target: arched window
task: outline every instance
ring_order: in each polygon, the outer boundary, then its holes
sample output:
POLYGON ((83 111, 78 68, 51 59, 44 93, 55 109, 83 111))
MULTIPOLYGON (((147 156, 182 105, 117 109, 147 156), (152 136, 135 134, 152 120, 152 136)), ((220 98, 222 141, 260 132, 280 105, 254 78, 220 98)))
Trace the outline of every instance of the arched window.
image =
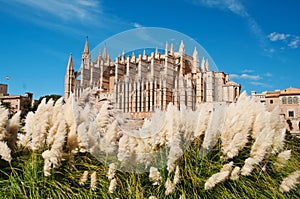
POLYGON ((292 104, 292 97, 288 97, 288 104, 292 104))
POLYGON ((287 101, 286 97, 283 97, 282 99, 282 103, 285 104, 287 103, 287 101))
POLYGON ((296 104, 298 104, 298 97, 294 97, 293 99, 293 103, 296 104))

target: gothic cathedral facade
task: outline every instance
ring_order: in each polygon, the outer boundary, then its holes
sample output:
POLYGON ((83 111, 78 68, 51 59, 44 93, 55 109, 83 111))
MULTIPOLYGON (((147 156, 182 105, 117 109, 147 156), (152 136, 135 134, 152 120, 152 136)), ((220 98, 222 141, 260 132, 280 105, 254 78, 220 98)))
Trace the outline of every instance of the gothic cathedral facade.
POLYGON ((222 72, 210 70, 208 60, 203 58, 199 63, 198 53, 195 47, 192 57, 186 54, 183 40, 181 43, 178 51, 174 51, 173 43, 170 48, 166 42, 165 53, 159 53, 157 49, 149 55, 145 52, 136 56, 133 51, 131 56, 125 56, 124 52, 112 62, 105 47, 102 54, 98 56, 95 60, 91 60, 91 53, 89 47, 88 40, 86 40, 82 57, 82 63, 79 71, 75 71, 71 54, 69 59, 65 77, 64 94, 66 100, 72 93, 77 100, 85 88, 98 88, 102 94, 110 98, 113 103, 115 108, 125 113, 150 113, 157 109, 165 110, 170 102, 179 108, 184 106, 188 109, 195 110, 199 104, 219 102, 230 103, 235 101, 240 94, 241 85, 229 80, 229 75, 222 72))

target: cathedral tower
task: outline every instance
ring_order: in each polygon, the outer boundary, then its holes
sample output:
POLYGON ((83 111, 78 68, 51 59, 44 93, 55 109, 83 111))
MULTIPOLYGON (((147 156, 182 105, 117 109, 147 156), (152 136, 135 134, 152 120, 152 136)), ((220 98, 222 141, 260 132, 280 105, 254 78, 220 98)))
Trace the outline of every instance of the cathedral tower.
POLYGON ((71 52, 69 59, 66 71, 65 79, 64 92, 64 99, 67 100, 72 92, 74 91, 75 81, 74 67, 72 58, 72 54, 71 52))

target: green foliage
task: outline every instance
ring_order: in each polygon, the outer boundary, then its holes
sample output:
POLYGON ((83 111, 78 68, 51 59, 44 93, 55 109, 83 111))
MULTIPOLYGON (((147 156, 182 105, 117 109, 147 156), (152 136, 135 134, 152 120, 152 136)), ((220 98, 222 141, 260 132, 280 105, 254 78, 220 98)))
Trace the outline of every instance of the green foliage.
MULTIPOLYGON (((180 196, 184 198, 226 198, 230 199, 251 198, 273 199, 296 198, 300 198, 300 191, 299 187, 295 190, 288 193, 283 193, 279 192, 279 187, 282 180, 292 172, 300 169, 300 144, 299 139, 288 134, 286 137, 285 149, 292 149, 292 156, 287 165, 283 168, 279 169, 275 167, 273 163, 276 159, 275 155, 270 156, 268 160, 264 162, 255 168, 251 176, 242 176, 236 181, 229 180, 219 184, 211 190, 204 190, 204 185, 207 179, 214 174, 220 171, 223 165, 230 161, 222 158, 221 148, 220 142, 210 151, 205 156, 201 148, 201 141, 197 140, 186 150, 184 154, 178 161, 181 177, 181 182, 176 185, 175 192, 169 196, 165 196, 165 189, 164 185, 167 179, 168 173, 166 167, 159 170, 163 179, 160 185, 153 186, 149 179, 149 173, 140 173, 117 171, 115 176, 117 181, 117 190, 112 194, 108 192, 109 180, 107 179, 108 165, 99 161, 88 153, 81 153, 74 155, 67 154, 60 168, 51 170, 51 176, 47 177, 43 176, 43 159, 40 152, 32 152, 24 149, 14 152, 11 164, 3 161, 0 162, 0 196, 7 198, 113 198, 149 198, 149 196, 155 196, 158 198, 179 198, 180 196), (84 171, 89 171, 89 175, 96 170, 97 174, 97 185, 98 189, 95 191, 90 190, 90 177, 84 185, 79 185, 79 180, 84 171)), ((242 166, 245 160, 249 155, 251 143, 234 160, 234 166, 242 166)), ((171 174, 172 180, 174 174, 171 174)))
POLYGON ((38 101, 35 102, 33 106, 33 111, 37 110, 37 108, 41 102, 42 100, 42 99, 46 98, 46 102, 50 101, 48 100, 51 99, 55 102, 60 98, 62 97, 61 95, 53 94, 52 94, 50 95, 41 96, 38 101))
POLYGON ((22 100, 21 105, 21 117, 22 119, 25 118, 28 113, 28 112, 33 111, 33 106, 32 108, 31 100, 29 99, 24 99, 26 100, 22 100))

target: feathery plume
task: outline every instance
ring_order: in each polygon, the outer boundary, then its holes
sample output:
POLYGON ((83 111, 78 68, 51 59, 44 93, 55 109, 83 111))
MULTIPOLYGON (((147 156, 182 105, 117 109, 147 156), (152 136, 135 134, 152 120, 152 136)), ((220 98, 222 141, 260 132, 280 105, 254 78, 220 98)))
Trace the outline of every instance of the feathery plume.
POLYGON ((209 150, 213 148, 215 145, 216 144, 221 132, 222 126, 224 124, 224 120, 225 110, 226 110, 224 105, 217 107, 212 113, 211 118, 209 122, 207 130, 205 133, 205 134, 202 146, 205 150, 209 150))
POLYGON ((95 171, 91 174, 91 180, 90 187, 94 192, 97 188, 97 184, 96 186, 97 180, 97 175, 95 171))
POLYGON ((231 172, 233 164, 233 162, 231 162, 229 163, 224 165, 220 171, 220 172, 217 173, 212 175, 206 182, 204 187, 205 189, 206 190, 211 189, 217 185, 215 184, 221 183, 219 182, 224 182, 229 176, 231 172))
POLYGON ((270 126, 273 130, 274 128, 274 133, 273 148, 272 153, 275 154, 277 153, 283 148, 284 144, 285 134, 286 136, 285 122, 284 118, 281 114, 280 116, 280 111, 279 106, 277 106, 272 110, 270 118, 270 126))
POLYGON ((297 184, 299 183, 298 180, 298 179, 300 176, 300 171, 298 171, 300 170, 296 171, 290 174, 288 177, 284 178, 281 184, 279 189, 281 193, 282 192, 289 192, 291 190, 295 189, 297 184))
POLYGON ((207 105, 200 105, 199 109, 197 110, 198 112, 198 116, 196 122, 196 124, 194 134, 194 138, 196 138, 204 134, 207 128, 209 121, 211 118, 211 113, 210 113, 207 105))
POLYGON ((278 154, 276 162, 274 163, 276 167, 280 168, 284 167, 290 158, 291 156, 291 150, 286 150, 278 154))
POLYGON ((1 156, 3 160, 10 162, 12 158, 11 157, 11 150, 7 145, 5 142, 1 141, 0 142, 0 156, 1 156))
POLYGON ((263 130, 257 137, 254 143, 251 148, 250 155, 250 157, 245 160, 245 164, 242 168, 241 170, 241 174, 245 176, 250 175, 254 167, 254 165, 257 165, 265 158, 266 154, 270 153, 272 148, 274 134, 274 130, 270 129, 269 125, 268 127, 267 125, 263 130))
POLYGON ((20 126, 20 117, 21 111, 18 111, 17 113, 13 115, 11 119, 8 120, 8 125, 7 129, 8 135, 6 139, 7 139, 7 144, 12 150, 15 146, 17 141, 18 130, 20 126))
POLYGON ((236 103, 234 105, 233 103, 228 106, 226 113, 226 117, 223 131, 221 134, 222 146, 222 150, 223 154, 227 156, 228 160, 238 155, 239 151, 245 147, 248 142, 248 137, 252 129, 255 118, 256 113, 253 109, 254 102, 247 96, 244 91, 239 97, 236 103))
POLYGON ((165 184, 165 188, 166 188, 165 194, 168 195, 174 192, 175 188, 174 184, 173 184, 169 178, 167 178, 167 180, 165 184))
POLYGON ((150 170, 149 177, 153 184, 154 185, 159 185, 161 183, 162 179, 161 175, 160 174, 160 173, 156 167, 151 167, 150 170))
POLYGON ((79 183, 81 185, 82 185, 86 182, 88 178, 88 174, 89 172, 88 171, 84 171, 84 172, 81 177, 79 183))
POLYGON ((2 141, 6 139, 7 135, 7 128, 6 130, 8 118, 8 112, 9 114, 8 110, 0 106, 0 140, 2 141))
POLYGON ((174 185, 178 184, 180 181, 180 172, 179 167, 177 164, 174 177, 173 181, 174 185))
POLYGON ((115 178, 110 181, 109 191, 110 193, 114 193, 114 192, 116 188, 117 182, 115 178))
POLYGON ((109 166, 108 175, 107 173, 108 180, 112 180, 114 178, 116 169, 116 165, 114 163, 110 163, 112 164, 109 164, 109 166))
POLYGON ((230 179, 234 181, 239 179, 239 176, 241 168, 237 166, 232 170, 232 172, 230 178, 230 179))

